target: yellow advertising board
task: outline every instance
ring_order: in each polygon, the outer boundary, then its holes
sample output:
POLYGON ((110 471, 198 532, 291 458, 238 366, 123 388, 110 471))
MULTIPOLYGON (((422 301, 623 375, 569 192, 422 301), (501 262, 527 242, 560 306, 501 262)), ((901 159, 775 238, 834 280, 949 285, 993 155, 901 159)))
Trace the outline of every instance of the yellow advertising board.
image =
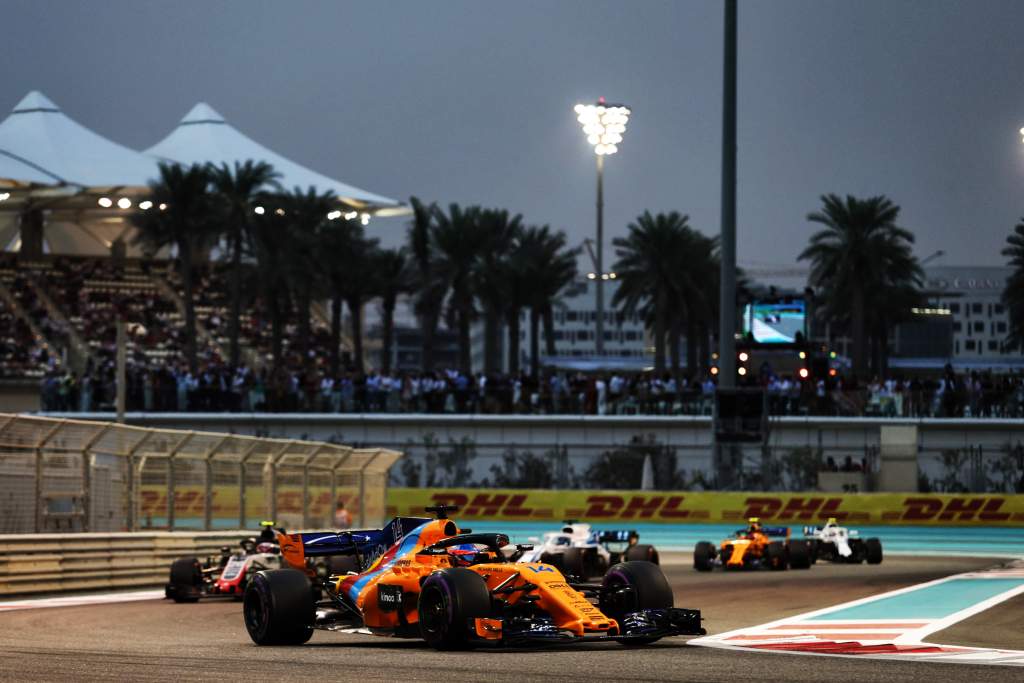
POLYGON ((727 492, 590 491, 559 490, 389 488, 387 495, 387 515, 422 515, 424 506, 450 503, 460 507, 459 518, 513 521, 563 520, 608 521, 628 520, 669 523, 731 523, 757 517, 766 522, 805 523, 821 522, 833 517, 842 522, 861 524, 895 524, 953 526, 1024 526, 1024 494, 953 494, 877 493, 866 494, 727 492))

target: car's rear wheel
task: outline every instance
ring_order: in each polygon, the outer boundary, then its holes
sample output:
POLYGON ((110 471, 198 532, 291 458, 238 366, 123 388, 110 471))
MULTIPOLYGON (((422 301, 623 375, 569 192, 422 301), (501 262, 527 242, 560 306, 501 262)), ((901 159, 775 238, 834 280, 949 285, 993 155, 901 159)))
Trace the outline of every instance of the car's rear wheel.
POLYGON ((766 565, 772 570, 781 571, 787 568, 786 554, 785 549, 782 543, 777 541, 773 541, 766 546, 764 552, 764 557, 766 565))
POLYGON ((809 569, 811 565, 811 552, 807 542, 800 540, 791 540, 788 544, 788 562, 790 567, 794 569, 809 569))
POLYGON ((628 548, 625 554, 626 561, 648 561, 659 565, 659 556, 657 551, 652 545, 642 544, 637 544, 628 548))
POLYGON ((172 598, 177 603, 193 603, 199 601, 202 590, 202 568, 197 558, 181 558, 173 562, 170 571, 170 582, 165 594, 172 598))
POLYGON ((586 580, 587 576, 586 558, 585 549, 572 547, 567 549, 562 556, 562 564, 561 569, 564 574, 573 576, 581 580, 586 580))
POLYGON ((289 569, 259 571, 246 589, 243 605, 243 612, 246 629, 254 642, 259 645, 297 645, 307 642, 312 635, 315 611, 310 580, 301 572, 289 569))
POLYGON ((713 543, 702 541, 696 544, 694 551, 694 569, 703 572, 711 571, 713 567, 713 562, 716 552, 713 543))
POLYGON ((439 650, 456 650, 470 647, 473 619, 489 617, 491 610, 491 597, 485 581, 481 576, 466 568, 451 568, 434 573, 427 577, 422 586, 418 602, 418 611, 421 633, 426 643, 439 650))
MULTIPOLYGON (((674 607, 674 598, 672 590, 664 574, 658 565, 647 561, 630 561, 612 566, 605 575, 598 608, 607 616, 616 620, 622 628, 626 614, 645 609, 666 609, 674 607)), ((634 638, 622 643, 641 645, 656 642, 660 637, 634 638)))
POLYGON ((882 544, 878 538, 870 538, 865 541, 865 553, 868 564, 880 564, 883 560, 883 555, 882 544))

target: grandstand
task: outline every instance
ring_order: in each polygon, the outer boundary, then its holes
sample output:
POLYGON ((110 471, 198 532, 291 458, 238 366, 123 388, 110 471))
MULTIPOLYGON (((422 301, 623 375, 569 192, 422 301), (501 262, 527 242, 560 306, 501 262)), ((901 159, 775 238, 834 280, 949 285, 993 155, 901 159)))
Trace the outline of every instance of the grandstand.
MULTIPOLYGON (((172 253, 144 253, 128 216, 147 199, 147 183, 158 175, 158 162, 206 163, 269 161, 281 174, 282 187, 311 186, 335 192, 341 209, 358 212, 364 222, 372 215, 401 215, 407 210, 400 203, 313 172, 246 137, 205 104, 197 105, 166 138, 146 152, 137 152, 105 138, 77 123, 41 93, 33 92, 23 98, 0 124, 0 391, 11 407, 85 410, 110 408, 119 319, 127 323, 128 391, 138 407, 157 406, 168 410, 185 403, 180 396, 204 392, 197 384, 223 385, 240 379, 223 366, 228 345, 229 281, 226 266, 211 259, 198 266, 194 296, 197 320, 198 378, 185 371, 184 291, 172 253)), ((271 353, 271 336, 265 307, 257 296, 244 303, 240 335, 245 382, 253 381, 271 353)), ((301 358, 300 349, 326 349, 330 326, 323 306, 312 306, 312 337, 302 341, 294 324, 285 328, 283 344, 288 365, 302 366, 321 358, 301 358)))

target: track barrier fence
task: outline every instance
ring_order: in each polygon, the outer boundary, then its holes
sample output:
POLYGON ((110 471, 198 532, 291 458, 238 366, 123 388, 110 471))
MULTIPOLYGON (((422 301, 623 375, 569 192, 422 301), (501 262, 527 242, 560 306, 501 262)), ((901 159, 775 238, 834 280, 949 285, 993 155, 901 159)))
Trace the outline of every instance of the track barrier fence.
POLYGON ((0 534, 182 530, 250 529, 266 518, 288 528, 332 528, 339 502, 343 503, 353 526, 378 525, 384 518, 389 469, 403 454, 383 448, 354 448, 334 443, 257 437, 197 431, 135 427, 115 423, 0 414, 0 534))

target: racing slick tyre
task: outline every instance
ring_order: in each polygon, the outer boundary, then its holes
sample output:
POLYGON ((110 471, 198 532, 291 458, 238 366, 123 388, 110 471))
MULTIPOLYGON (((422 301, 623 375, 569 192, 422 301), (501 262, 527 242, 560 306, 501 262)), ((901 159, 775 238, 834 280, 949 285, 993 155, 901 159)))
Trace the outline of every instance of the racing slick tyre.
POLYGON ((810 560, 812 565, 816 564, 818 559, 818 540, 812 540, 808 542, 810 560))
POLYGON ((883 560, 883 555, 882 544, 878 538, 869 538, 864 542, 866 559, 868 564, 880 564, 883 560))
POLYGON ((637 544, 628 548, 625 554, 625 561, 638 561, 643 560, 651 562, 655 564, 659 564, 659 556, 657 551, 653 546, 644 544, 637 544))
POLYGON ((587 566, 585 549, 572 547, 567 548, 561 559, 562 563, 560 568, 564 574, 570 575, 575 577, 582 581, 587 580, 587 566))
POLYGON ((541 563, 552 565, 560 570, 564 570, 563 563, 563 555, 560 553, 545 553, 541 553, 540 560, 541 563))
POLYGON ((769 569, 779 571, 787 569, 787 561, 785 548, 781 542, 773 541, 766 546, 764 552, 764 560, 769 569))
POLYGON ((713 561, 715 557, 715 547, 711 542, 701 541, 696 544, 694 551, 694 569, 703 572, 711 571, 713 567, 713 561))
POLYGON ((449 568, 434 573, 428 576, 422 585, 418 602, 419 619, 422 636, 427 643, 438 650, 455 650, 468 648, 471 643, 472 619, 489 617, 491 610, 491 597, 485 581, 481 576, 467 568, 449 568))
POLYGON ((176 559, 171 565, 169 586, 165 589, 165 595, 172 598, 176 603, 194 603, 200 599, 202 582, 202 569, 198 559, 193 557, 176 559))
POLYGON ((809 569, 812 563, 811 556, 811 551, 807 542, 800 540, 791 540, 788 545, 788 562, 790 567, 794 569, 809 569))
POLYGON ((259 571, 246 589, 243 605, 244 622, 249 635, 257 645, 298 645, 307 642, 312 635, 315 611, 310 581, 303 573, 290 569, 259 571))
MULTIPOLYGON (((674 598, 672 590, 663 572, 658 565, 648 561, 629 561, 612 566, 604 576, 598 607, 606 616, 616 619, 620 626, 628 613, 644 609, 666 609, 674 607, 674 598), (632 588, 628 591, 616 589, 632 588)), ((660 637, 636 638, 622 642, 627 645, 643 645, 656 642, 660 637)))

